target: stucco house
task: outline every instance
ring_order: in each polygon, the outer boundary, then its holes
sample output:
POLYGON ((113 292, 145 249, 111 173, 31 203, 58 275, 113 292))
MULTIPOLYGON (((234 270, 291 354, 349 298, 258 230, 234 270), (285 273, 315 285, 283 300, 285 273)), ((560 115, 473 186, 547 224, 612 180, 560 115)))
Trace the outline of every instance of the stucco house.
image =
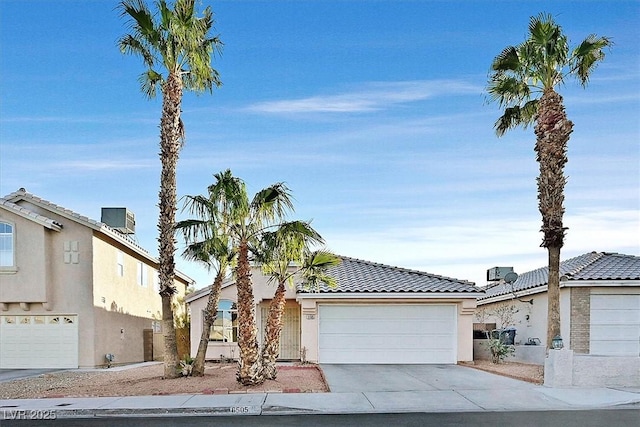
MULTIPOLYGON (((591 252, 560 262, 560 299, 561 335, 565 347, 579 354, 640 357, 640 256, 603 252, 591 252)), ((478 301, 478 311, 485 322, 495 322, 498 328, 516 327, 516 343, 524 344, 536 338, 542 343, 546 343, 547 311, 547 291, 548 267, 543 267, 519 275, 516 281, 510 284, 498 280, 494 286, 489 285, 478 301), (510 324, 501 324, 500 316, 495 316, 496 310, 501 307, 505 313, 511 311, 510 324), (510 306, 513 310, 504 310, 510 306)))
MULTIPOLYGON (((106 354, 114 354, 116 364, 138 362, 152 357, 153 327, 158 332, 161 307, 157 277, 158 260, 137 244, 128 233, 133 232, 133 222, 121 228, 96 221, 38 197, 22 188, 0 199, 0 368, 70 368, 104 366, 106 354)), ((175 283, 179 296, 184 296, 186 289, 194 280, 178 272, 175 283)))
MULTIPOLYGON (((337 279, 338 287, 334 289, 323 286, 318 289, 305 289, 298 280, 296 287, 286 291, 287 302, 280 351, 280 359, 295 360, 303 359, 314 363, 389 364, 401 363, 424 364, 437 363, 452 364, 473 359, 472 338, 473 317, 477 298, 483 293, 470 282, 341 256, 342 262, 328 270, 328 274, 337 279)), ((227 280, 223 286, 217 319, 211 329, 206 359, 237 358, 237 315, 235 311, 237 296, 234 280, 227 280)), ((263 332, 269 303, 275 290, 275 284, 269 282, 258 267, 254 267, 252 275, 258 329, 263 332)), ((202 316, 210 290, 209 286, 186 297, 191 312, 191 337, 192 355, 196 352, 204 322, 202 316)))

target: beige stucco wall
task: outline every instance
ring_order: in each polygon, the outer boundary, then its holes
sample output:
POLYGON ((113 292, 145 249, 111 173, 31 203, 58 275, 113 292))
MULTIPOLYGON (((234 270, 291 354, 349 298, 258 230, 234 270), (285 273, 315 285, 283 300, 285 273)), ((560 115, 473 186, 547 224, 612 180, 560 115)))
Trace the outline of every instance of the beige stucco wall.
MULTIPOLYGON (((94 254, 96 261, 94 266, 93 277, 94 288, 93 301, 94 306, 110 311, 128 314, 134 316, 150 318, 156 316, 160 319, 161 311, 161 299, 154 286, 154 280, 158 271, 149 262, 133 252, 96 233, 93 240, 94 254), (146 284, 142 286, 138 284, 137 270, 138 262, 142 262, 144 267, 147 271, 146 284), (123 276, 118 275, 117 262, 119 252, 123 253, 124 268, 123 276)), ((184 295, 184 286, 181 287, 181 295, 184 295)))
MULTIPOLYGON (((544 346, 546 342, 548 302, 547 292, 530 295, 524 295, 519 297, 519 299, 509 299, 504 301, 485 304, 480 303, 476 311, 484 309, 486 313, 486 323, 496 323, 498 328, 503 328, 512 326, 516 328, 516 336, 515 340, 516 344, 525 344, 529 338, 538 338, 544 346), (513 304, 518 311, 513 316, 514 320, 511 325, 501 325, 498 317, 490 314, 491 311, 504 304, 513 304), (533 299, 533 304, 522 301, 528 301, 533 299)), ((561 288, 560 293, 560 310, 561 334, 565 347, 570 346, 570 288, 561 288)), ((476 321, 479 321, 478 316, 476 316, 476 321)))
MULTIPOLYGON (((96 307, 94 310, 96 328, 95 329, 95 354, 94 359, 89 366, 103 366, 106 362, 105 355, 108 353, 114 354, 115 359, 112 363, 116 365, 140 362, 144 360, 143 329, 151 329, 151 320, 145 317, 134 316, 117 312, 109 311, 96 307)), ((154 353, 159 349, 154 349, 154 353)))
POLYGON ((59 232, 48 229, 42 225, 4 210, 0 208, 0 221, 8 223, 14 228, 14 259, 15 267, 0 268, 0 303, 25 302, 47 302, 47 295, 48 269, 43 267, 49 264, 47 257, 50 255, 47 250, 48 234, 54 234, 59 232), (21 244, 15 244, 16 240, 21 238, 21 244))

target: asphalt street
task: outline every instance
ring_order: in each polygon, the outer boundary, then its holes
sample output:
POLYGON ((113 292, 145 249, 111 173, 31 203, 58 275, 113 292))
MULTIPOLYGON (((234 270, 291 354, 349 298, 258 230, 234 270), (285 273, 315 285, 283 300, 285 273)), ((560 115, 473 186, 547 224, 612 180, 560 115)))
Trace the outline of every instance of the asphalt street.
POLYGON ((190 416, 142 417, 113 417, 51 420, 42 421, 28 420, 0 420, 0 427, 26 426, 77 427, 110 427, 116 425, 120 427, 209 426, 249 427, 253 426, 276 427, 299 426, 355 426, 380 427, 395 426, 418 427, 427 426, 450 427, 457 426, 492 427, 508 425, 522 427, 637 427, 640 423, 640 409, 608 409, 604 410, 575 411, 481 412, 444 413, 402 413, 394 414, 282 415, 244 416, 190 416))

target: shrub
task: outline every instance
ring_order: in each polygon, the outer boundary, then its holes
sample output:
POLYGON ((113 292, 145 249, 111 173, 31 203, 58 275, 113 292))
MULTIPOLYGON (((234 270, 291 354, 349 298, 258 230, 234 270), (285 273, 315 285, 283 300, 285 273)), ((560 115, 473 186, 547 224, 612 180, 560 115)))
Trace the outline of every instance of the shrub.
POLYGON ((192 374, 193 366, 195 359, 189 356, 190 355, 185 355, 185 358, 180 361, 180 365, 179 372, 182 376, 187 377, 191 375, 192 374))
POLYGON ((491 338, 487 340, 486 345, 490 352, 491 356, 492 363, 496 364, 500 363, 508 356, 514 353, 515 349, 512 345, 508 345, 504 344, 502 339, 491 338))

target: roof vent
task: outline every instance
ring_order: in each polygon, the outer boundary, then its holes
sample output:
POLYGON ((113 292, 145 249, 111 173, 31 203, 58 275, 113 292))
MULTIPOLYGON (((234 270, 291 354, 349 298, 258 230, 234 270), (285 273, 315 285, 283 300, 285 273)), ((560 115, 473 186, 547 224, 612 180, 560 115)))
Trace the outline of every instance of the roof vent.
POLYGON ((513 267, 495 267, 488 270, 487 271, 487 281, 499 281, 504 279, 507 274, 514 271, 513 267))
POLYGON ((126 208, 103 207, 101 211, 101 222, 124 234, 135 234, 135 215, 126 208))

